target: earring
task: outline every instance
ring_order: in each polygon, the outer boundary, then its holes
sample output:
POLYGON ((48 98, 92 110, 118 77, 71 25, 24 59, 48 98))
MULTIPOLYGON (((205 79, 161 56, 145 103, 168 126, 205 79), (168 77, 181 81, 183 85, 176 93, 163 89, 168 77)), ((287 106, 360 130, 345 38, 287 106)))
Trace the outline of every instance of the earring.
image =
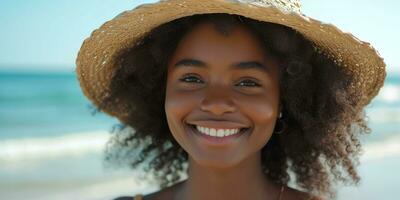
POLYGON ((283 116, 282 118, 282 112, 280 112, 279 117, 277 120, 277 122, 275 126, 274 132, 276 133, 274 134, 281 134, 285 131, 286 127, 286 125, 283 119, 282 120, 283 116))

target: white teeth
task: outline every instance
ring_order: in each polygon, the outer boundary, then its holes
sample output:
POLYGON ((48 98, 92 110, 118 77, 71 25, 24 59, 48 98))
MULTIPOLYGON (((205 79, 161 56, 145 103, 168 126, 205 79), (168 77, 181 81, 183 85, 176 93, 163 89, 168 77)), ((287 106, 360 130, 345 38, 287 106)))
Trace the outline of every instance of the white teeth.
POLYGON ((222 137, 227 136, 238 133, 239 131, 239 129, 218 129, 210 128, 199 126, 196 125, 196 129, 200 132, 204 134, 216 137, 222 137))
POLYGON ((223 129, 218 129, 217 134, 218 137, 223 137, 225 132, 223 129))
POLYGON ((229 136, 231 132, 230 130, 232 129, 227 129, 229 130, 225 129, 224 134, 224 136, 229 136))
POLYGON ((212 129, 214 128, 210 129, 209 133, 210 133, 211 136, 217 136, 217 134, 216 129, 212 129))

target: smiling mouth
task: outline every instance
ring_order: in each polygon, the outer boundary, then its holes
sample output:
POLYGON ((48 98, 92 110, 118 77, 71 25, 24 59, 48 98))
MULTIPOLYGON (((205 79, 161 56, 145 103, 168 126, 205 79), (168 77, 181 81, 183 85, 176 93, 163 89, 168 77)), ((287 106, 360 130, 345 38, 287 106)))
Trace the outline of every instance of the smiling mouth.
POLYGON ((191 131, 197 135, 202 137, 203 138, 214 141, 214 142, 219 141, 227 140, 240 137, 242 135, 246 133, 247 133, 250 128, 230 129, 223 129, 211 128, 203 127, 192 124, 185 123, 186 127, 187 125, 191 131))

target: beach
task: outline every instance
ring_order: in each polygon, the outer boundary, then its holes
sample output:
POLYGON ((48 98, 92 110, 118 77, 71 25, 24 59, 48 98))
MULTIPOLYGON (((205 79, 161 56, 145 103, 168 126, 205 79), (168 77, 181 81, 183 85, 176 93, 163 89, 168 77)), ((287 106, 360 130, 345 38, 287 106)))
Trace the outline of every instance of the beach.
MULTIPOLYGON (((5 159, 4 152, 1 156, 2 162, 0 169, 2 178, 0 182, 0 193, 3 199, 24 199, 28 197, 35 200, 54 199, 60 200, 75 199, 83 199, 102 200, 111 199, 123 195, 132 195, 138 193, 146 194, 157 190, 158 188, 138 179, 139 171, 124 169, 105 169, 102 162, 102 149, 107 139, 108 132, 98 132, 85 133, 59 138, 54 138, 53 142, 57 141, 63 141, 63 145, 56 147, 49 143, 47 147, 43 147, 43 140, 29 141, 31 146, 24 149, 21 148, 16 157, 5 159), (40 148, 46 148, 54 153, 43 156, 40 148), (98 138, 93 143, 86 142, 86 147, 81 141, 89 138, 98 138), (80 145, 70 145, 75 143, 80 145)), ((394 199, 399 183, 397 182, 399 175, 397 170, 400 166, 400 136, 393 136, 383 141, 367 144, 364 153, 361 158, 361 164, 358 170, 362 179, 360 187, 342 187, 339 191, 339 199, 394 199)), ((3 140, 0 144, 7 149, 7 146, 3 140)), ((8 148, 12 145, 24 145, 10 142, 8 148)))
MULTIPOLYGON (((0 153, 0 199, 64 200, 70 199, 108 200, 120 196, 132 196, 138 193, 146 194, 158 190, 156 186, 137 177, 144 173, 139 170, 105 168, 103 161, 103 152, 105 144, 111 135, 110 131, 117 121, 101 113, 93 115, 89 103, 81 93, 76 79, 73 73, 30 73, 0 72, 0 145, 2 149, 0 153)), ((400 187, 400 174, 397 170, 400 166, 400 78, 397 76, 388 78, 384 88, 376 99, 366 108, 372 133, 361 138, 365 152, 362 156, 358 171, 362 179, 359 187, 347 186, 340 186, 338 195, 338 200, 353 199, 373 200, 371 199, 389 200, 396 199, 396 189, 400 187)))

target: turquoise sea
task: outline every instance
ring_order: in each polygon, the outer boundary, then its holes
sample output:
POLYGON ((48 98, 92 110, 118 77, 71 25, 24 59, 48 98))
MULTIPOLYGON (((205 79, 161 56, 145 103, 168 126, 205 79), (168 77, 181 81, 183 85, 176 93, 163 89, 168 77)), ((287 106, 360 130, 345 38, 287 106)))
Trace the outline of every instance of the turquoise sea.
MULTIPOLYGON (((0 71, 0 199, 22 199, 28 197, 32 199, 109 199, 116 195, 155 190, 150 186, 141 186, 126 174, 139 173, 126 170, 107 170, 102 167, 101 158, 103 147, 110 134, 108 132, 117 121, 111 117, 101 114, 92 115, 91 105, 81 92, 74 72, 30 72, 0 71), (86 198, 76 198, 78 196, 86 198)), ((342 189, 341 198, 352 197, 352 199, 375 199, 373 195, 385 194, 382 199, 395 199, 390 192, 395 192, 395 187, 400 189, 400 185, 391 179, 399 180, 400 176, 397 170, 400 165, 400 140, 399 136, 400 126, 400 75, 389 74, 380 93, 366 109, 372 131, 371 135, 362 139, 366 146, 366 153, 361 161, 366 165, 361 165, 360 172, 365 178, 364 185, 357 189, 342 189), (380 187, 384 182, 395 184, 394 186, 380 187), (393 176, 392 172, 397 174, 393 176)))
POLYGON ((37 72, 26 73, 18 72, 0 72, 0 139, 7 139, 30 138, 59 136, 63 134, 73 133, 98 129, 107 129, 112 121, 106 115, 99 115, 92 117, 89 103, 81 93, 77 80, 73 72, 69 73, 65 73, 55 72, 51 73, 37 72))

